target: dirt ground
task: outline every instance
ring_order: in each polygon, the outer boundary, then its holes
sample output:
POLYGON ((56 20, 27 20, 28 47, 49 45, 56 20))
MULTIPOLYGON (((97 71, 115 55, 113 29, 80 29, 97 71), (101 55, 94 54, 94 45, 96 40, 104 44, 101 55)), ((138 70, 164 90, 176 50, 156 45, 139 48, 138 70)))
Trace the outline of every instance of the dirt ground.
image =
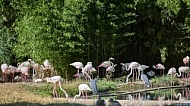
MULTIPOLYGON (((64 98, 53 99, 49 97, 44 97, 40 95, 35 94, 29 91, 25 88, 24 84, 33 84, 31 83, 1 83, 0 86, 0 106, 11 106, 9 105, 16 106, 77 106, 94 106, 94 103, 95 105, 97 99, 90 99, 82 101, 80 98, 75 100, 74 102, 72 96, 68 101, 64 98)), ((186 105, 190 105, 190 101, 168 101, 170 100, 163 101, 137 100, 118 100, 121 105, 124 106, 167 106, 171 105, 178 106, 180 102, 183 106, 186 105)), ((109 101, 105 100, 107 104, 107 102, 109 101)))

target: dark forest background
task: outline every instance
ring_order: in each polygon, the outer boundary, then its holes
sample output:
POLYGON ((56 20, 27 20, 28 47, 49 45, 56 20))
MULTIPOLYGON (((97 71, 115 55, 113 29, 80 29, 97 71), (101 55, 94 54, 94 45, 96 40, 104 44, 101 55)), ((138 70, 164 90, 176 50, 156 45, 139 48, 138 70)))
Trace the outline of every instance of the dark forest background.
POLYGON ((84 64, 89 61, 92 61, 95 68, 97 66, 102 62, 109 59, 111 57, 115 57, 115 63, 117 64, 115 76, 119 75, 121 71, 121 67, 118 63, 125 62, 130 62, 134 61, 151 66, 157 63, 165 64, 166 70, 171 67, 178 67, 183 65, 182 59, 190 53, 190 1, 188 0, 0 0, 0 63, 5 63, 15 65, 19 62, 27 60, 28 58, 32 58, 36 62, 42 64, 45 59, 47 59, 52 63, 59 74, 64 77, 68 78, 77 71, 72 67, 68 65, 75 61, 80 61, 84 64))

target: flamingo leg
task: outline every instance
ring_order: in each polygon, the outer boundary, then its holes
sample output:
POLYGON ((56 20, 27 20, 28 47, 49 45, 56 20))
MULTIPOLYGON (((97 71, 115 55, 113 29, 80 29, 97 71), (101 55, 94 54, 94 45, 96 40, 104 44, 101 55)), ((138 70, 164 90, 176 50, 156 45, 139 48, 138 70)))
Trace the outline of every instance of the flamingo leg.
POLYGON ((80 91, 82 92, 82 97, 84 100, 84 91, 80 91))
POLYGON ((135 72, 134 74, 134 69, 132 69, 133 73, 132 82, 134 82, 134 76, 135 72))
POLYGON ((77 77, 80 78, 79 72, 79 68, 77 71, 77 77))
POLYGON ((86 100, 88 97, 87 92, 85 92, 86 99, 85 97, 86 100))

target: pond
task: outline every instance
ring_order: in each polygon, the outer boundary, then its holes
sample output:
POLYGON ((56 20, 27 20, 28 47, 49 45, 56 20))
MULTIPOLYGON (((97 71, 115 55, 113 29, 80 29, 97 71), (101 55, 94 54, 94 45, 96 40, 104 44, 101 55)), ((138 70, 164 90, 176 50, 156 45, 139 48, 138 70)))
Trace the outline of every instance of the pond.
MULTIPOLYGON (((111 94, 107 93, 101 93, 102 96, 101 97, 102 99, 107 100, 109 98, 113 98, 115 100, 121 101, 126 100, 126 104, 127 103, 130 101, 135 103, 134 101, 139 101, 151 102, 155 103, 156 101, 162 101, 167 103, 168 101, 172 101, 176 102, 169 106, 190 106, 190 87, 184 87, 182 88, 173 88, 163 89, 159 89, 151 91, 137 93, 129 94, 121 93, 116 92, 111 94)), ((164 106, 168 106, 167 104, 162 105, 164 106)), ((142 103, 144 102, 140 102, 142 103)), ((158 103, 160 102, 156 102, 158 103)))
POLYGON ((137 93, 128 95, 123 95, 115 96, 115 99, 120 100, 190 100, 190 87, 185 87, 187 88, 177 88, 173 89, 175 88, 170 89, 172 88, 166 89, 162 89, 146 92, 137 93))

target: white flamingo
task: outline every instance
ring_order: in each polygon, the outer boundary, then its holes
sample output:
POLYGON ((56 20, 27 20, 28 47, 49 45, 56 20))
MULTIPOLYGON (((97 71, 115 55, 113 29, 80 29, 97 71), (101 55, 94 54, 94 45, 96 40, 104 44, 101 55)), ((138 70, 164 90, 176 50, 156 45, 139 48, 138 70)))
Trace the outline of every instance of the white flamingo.
POLYGON ((49 82, 53 84, 54 84, 53 93, 54 98, 57 97, 58 97, 58 96, 56 89, 58 83, 60 88, 63 92, 64 92, 67 99, 68 99, 68 95, 64 89, 62 88, 61 83, 63 80, 64 79, 60 76, 55 76, 51 77, 48 77, 43 80, 46 80, 48 84, 49 82))
MULTIPOLYGON (((135 68, 136 69, 141 65, 137 62, 131 62, 128 69, 129 71, 131 68, 131 71, 129 75, 127 75, 126 82, 127 84, 128 82, 129 77, 133 74, 131 73, 134 73, 135 68)), ((134 74, 133 75, 133 83, 134 81, 134 74)))
POLYGON ((187 56, 183 58, 183 62, 185 66, 188 66, 189 64, 189 58, 190 60, 189 56, 187 56))
POLYGON ((77 95, 75 95, 73 101, 77 100, 76 99, 76 97, 80 97, 82 94, 83 99, 87 99, 88 98, 88 94, 86 94, 90 91, 92 91, 88 85, 86 84, 81 84, 78 86, 79 94, 77 95))
POLYGON ((177 77, 181 77, 182 75, 182 78, 185 78, 187 77, 184 75, 186 72, 188 75, 188 71, 190 68, 186 66, 182 66, 178 68, 179 75, 177 72, 174 76, 178 75, 177 76, 177 77), (182 74, 183 73, 183 76, 182 74), (185 77, 184 77, 184 76, 185 76, 185 77))
POLYGON ((173 76, 175 76, 176 72, 177 72, 175 67, 171 67, 168 71, 167 75, 170 75, 171 77, 171 85, 174 85, 173 80, 173 76))
POLYGON ((77 77, 80 78, 79 74, 79 70, 84 68, 83 63, 81 62, 74 62, 70 64, 72 66, 76 68, 77 68, 77 77))
POLYGON ((2 63, 4 64, 1 64, 1 70, 3 74, 3 78, 4 82, 6 80, 8 80, 8 76, 7 76, 9 73, 8 69, 8 65, 6 63, 2 63))

